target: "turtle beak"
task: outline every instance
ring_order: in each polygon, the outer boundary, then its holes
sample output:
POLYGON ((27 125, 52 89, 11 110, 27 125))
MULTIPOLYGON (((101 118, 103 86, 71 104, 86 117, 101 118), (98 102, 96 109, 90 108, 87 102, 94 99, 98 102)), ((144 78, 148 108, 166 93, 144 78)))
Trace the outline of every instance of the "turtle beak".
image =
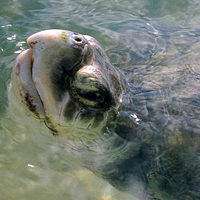
POLYGON ((35 87, 32 77, 32 73, 33 53, 32 49, 28 49, 19 54, 17 58, 16 59, 14 68, 13 66, 12 75, 12 87, 17 98, 21 100, 32 113, 38 118, 45 118, 45 115, 42 101, 35 87))

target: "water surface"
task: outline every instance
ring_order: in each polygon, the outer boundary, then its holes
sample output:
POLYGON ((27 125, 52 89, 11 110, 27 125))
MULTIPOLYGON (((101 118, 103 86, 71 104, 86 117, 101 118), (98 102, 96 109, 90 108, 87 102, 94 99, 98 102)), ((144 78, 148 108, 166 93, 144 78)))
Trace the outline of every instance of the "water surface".
MULTIPOLYGON (((68 163, 64 153, 57 148, 54 138, 48 133, 43 133, 42 129, 35 127, 35 123, 30 127, 26 127, 20 118, 15 116, 15 121, 8 114, 8 100, 7 96, 11 70, 15 58, 22 50, 27 49, 26 38, 36 32, 46 29, 58 28, 70 30, 95 37, 102 45, 106 51, 112 63, 118 67, 127 69, 133 66, 148 64, 153 57, 152 64, 160 64, 165 65, 171 60, 179 59, 188 55, 194 64, 198 64, 197 54, 193 55, 191 51, 196 51, 199 47, 194 45, 200 40, 199 30, 200 26, 200 4, 198 0, 167 0, 163 1, 157 0, 138 0, 134 1, 126 0, 99 0, 95 1, 85 0, 63 0, 59 1, 49 0, 28 0, 24 1, 16 0, 8 0, 6 1, 1 1, 0 20, 0 115, 1 119, 0 130, 0 200, 11 200, 44 199, 52 200, 56 199, 63 200, 77 199, 84 200, 94 199, 105 200, 126 198, 127 200, 132 198, 116 191, 108 184, 98 179, 93 180, 92 175, 88 172, 83 170, 79 171, 79 167, 68 163), (72 173, 68 173, 70 168, 78 169, 72 173), (168 55, 167 58, 161 55, 168 55)), ((27 123, 33 123, 28 120, 27 123)))

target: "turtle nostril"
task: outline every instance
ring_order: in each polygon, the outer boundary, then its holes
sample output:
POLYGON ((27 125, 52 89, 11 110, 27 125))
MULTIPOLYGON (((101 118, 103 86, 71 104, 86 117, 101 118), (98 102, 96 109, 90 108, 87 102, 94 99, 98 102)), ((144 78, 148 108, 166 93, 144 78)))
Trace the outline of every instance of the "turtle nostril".
POLYGON ((79 43, 83 42, 82 41, 82 37, 80 36, 75 36, 74 40, 79 43))
POLYGON ((80 48, 81 46, 82 50, 87 42, 83 35, 74 33, 73 37, 72 37, 74 45, 78 46, 80 48))

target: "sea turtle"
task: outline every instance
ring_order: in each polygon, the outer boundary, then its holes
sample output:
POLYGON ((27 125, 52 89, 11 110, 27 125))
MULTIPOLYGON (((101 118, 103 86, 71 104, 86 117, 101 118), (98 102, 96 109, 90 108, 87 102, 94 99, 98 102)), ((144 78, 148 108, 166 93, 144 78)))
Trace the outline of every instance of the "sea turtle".
POLYGON ((180 200, 200 199, 200 130, 199 87, 199 77, 195 71, 185 65, 176 65, 172 62, 170 67, 148 65, 119 70, 111 64, 106 54, 101 46, 93 37, 64 30, 55 29, 42 31, 29 37, 27 41, 31 49, 23 51, 17 58, 12 73, 12 89, 15 95, 25 108, 29 110, 38 120, 43 121, 52 134, 64 141, 63 151, 70 152, 80 164, 108 182, 119 190, 129 193, 139 199, 180 200))

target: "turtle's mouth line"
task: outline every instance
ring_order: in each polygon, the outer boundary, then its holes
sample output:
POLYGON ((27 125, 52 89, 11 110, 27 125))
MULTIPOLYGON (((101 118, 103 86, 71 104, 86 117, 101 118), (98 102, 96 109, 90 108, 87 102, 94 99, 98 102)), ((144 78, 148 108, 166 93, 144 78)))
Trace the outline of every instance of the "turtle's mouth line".
MULTIPOLYGON (((38 91, 33 78, 33 71, 34 61, 35 59, 33 55, 33 51, 30 58, 30 74, 32 81, 34 89, 35 87, 36 94, 34 95, 37 95, 41 102, 43 109, 44 107, 44 103, 38 91)), ((46 119, 47 118, 46 115, 38 118, 42 119, 46 119)), ((32 50, 33 50, 32 46, 31 49, 32 50)))
MULTIPOLYGON (((37 87, 35 85, 33 77, 33 71, 34 61, 35 59, 33 55, 33 51, 30 58, 30 69, 29 67, 30 71, 30 75, 32 80, 33 86, 34 87, 36 92, 35 91, 35 95, 37 95, 41 102, 43 108, 44 108, 44 104, 42 99, 38 91, 37 92, 37 87)), ((39 114, 38 112, 38 115, 41 120, 42 119, 46 119, 46 116, 42 116, 42 118, 39 114)), ((37 110, 37 107, 34 108, 37 110)), ((33 50, 32 46, 31 49, 32 50, 33 50)), ((34 105, 34 102, 33 103, 34 105)))
MULTIPOLYGON (((32 53, 30 63, 30 70, 32 79, 34 78, 32 77, 33 75, 33 69, 34 57, 32 53)), ((39 95, 39 94, 38 93, 38 95, 39 95)))

